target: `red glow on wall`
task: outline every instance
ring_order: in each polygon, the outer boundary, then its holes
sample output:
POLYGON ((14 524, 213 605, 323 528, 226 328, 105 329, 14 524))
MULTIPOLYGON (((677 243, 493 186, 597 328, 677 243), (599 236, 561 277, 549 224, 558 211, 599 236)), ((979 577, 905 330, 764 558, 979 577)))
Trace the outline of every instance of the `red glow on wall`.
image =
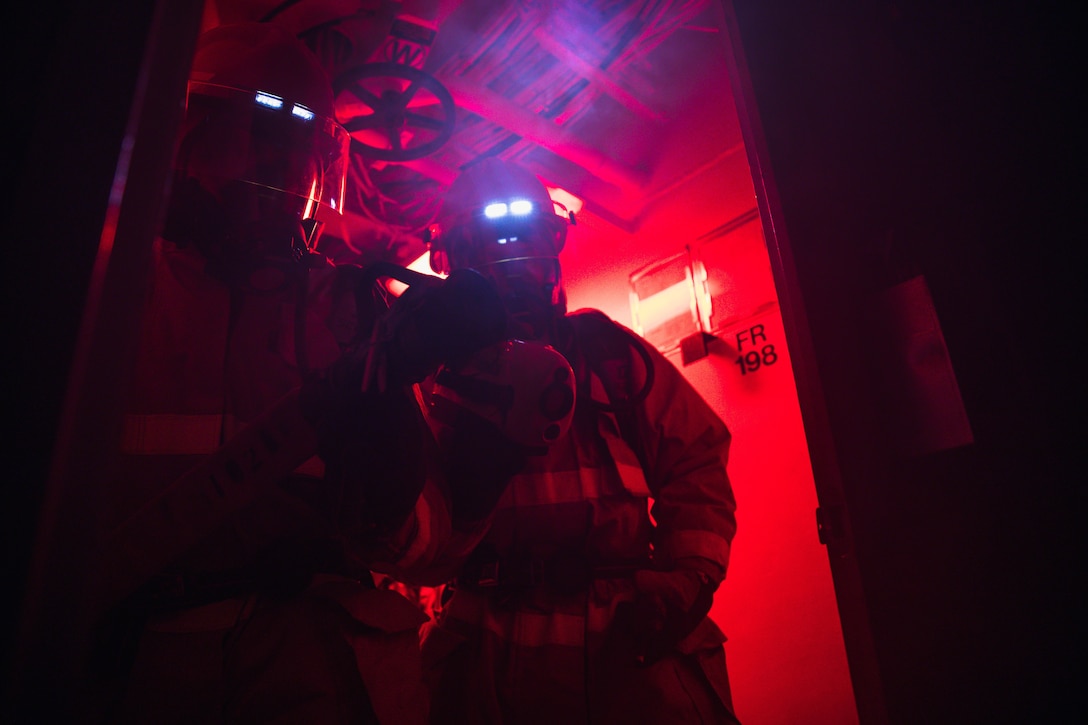
MULTIPOLYGON (((630 272, 682 253, 687 244, 706 265, 707 291, 712 301, 706 357, 685 366, 676 351, 668 355, 724 419, 733 434, 729 471, 737 502, 738 529, 727 579, 717 593, 711 615, 729 639, 726 646, 734 701, 740 721, 772 725, 848 725, 858 722, 826 550, 818 539, 815 520, 816 492, 777 295, 759 221, 753 211, 742 209, 731 223, 713 225, 697 214, 666 214, 668 234, 652 228, 631 236, 583 212, 582 222, 562 256, 571 308, 597 307, 632 328, 630 272)), ((689 287, 665 287, 639 302, 643 305, 687 305, 689 287)))

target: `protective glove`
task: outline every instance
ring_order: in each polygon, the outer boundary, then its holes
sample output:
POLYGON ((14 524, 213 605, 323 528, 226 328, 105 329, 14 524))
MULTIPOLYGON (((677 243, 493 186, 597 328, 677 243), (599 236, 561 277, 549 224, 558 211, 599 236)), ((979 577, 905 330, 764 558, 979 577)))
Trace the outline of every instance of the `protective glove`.
POLYGON ((617 625, 626 629, 633 639, 636 657, 642 664, 651 665, 676 647, 678 643, 694 630, 710 610, 719 579, 707 571, 714 569, 710 561, 704 565, 696 564, 694 560, 682 561, 675 569, 664 571, 647 569, 636 571, 634 579, 637 595, 634 601, 617 606, 617 625))
POLYGON ((478 350, 506 339, 507 317, 502 300, 493 284, 473 269, 454 270, 446 280, 430 277, 411 285, 376 323, 370 342, 362 383, 363 390, 382 390, 420 382, 444 363, 457 365, 478 350))
POLYGON ((325 485, 317 488, 334 496, 329 514, 336 522, 338 531, 359 546, 380 545, 382 538, 395 531, 412 511, 426 480, 424 438, 430 435, 411 389, 402 387, 379 392, 361 392, 360 385, 361 373, 357 364, 345 360, 307 381, 300 392, 300 402, 305 416, 317 432, 318 454, 325 464, 325 485))

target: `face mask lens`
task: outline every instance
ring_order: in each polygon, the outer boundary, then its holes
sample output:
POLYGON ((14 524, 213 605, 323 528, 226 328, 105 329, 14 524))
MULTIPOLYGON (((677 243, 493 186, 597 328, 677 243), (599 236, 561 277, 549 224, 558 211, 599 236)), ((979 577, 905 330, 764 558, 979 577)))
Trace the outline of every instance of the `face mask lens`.
POLYGON ((531 217, 518 217, 508 213, 492 220, 483 215, 471 224, 466 231, 451 239, 450 246, 451 261, 457 266, 475 268, 513 260, 555 257, 556 251, 538 221, 531 217))

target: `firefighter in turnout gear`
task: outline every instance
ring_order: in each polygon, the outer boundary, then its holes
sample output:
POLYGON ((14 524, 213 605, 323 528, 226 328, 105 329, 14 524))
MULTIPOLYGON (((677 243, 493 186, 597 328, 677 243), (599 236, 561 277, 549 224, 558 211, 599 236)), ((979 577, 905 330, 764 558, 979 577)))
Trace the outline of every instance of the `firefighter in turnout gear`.
POLYGON ((432 268, 446 274, 472 268, 494 283, 509 314, 513 336, 546 342, 569 359, 576 378, 577 403, 570 431, 513 477, 487 522, 487 533, 450 582, 438 619, 425 625, 422 642, 425 676, 432 695, 432 723, 735 723, 725 663, 724 636, 708 615, 714 593, 725 577, 735 526, 735 501, 726 469, 730 434, 722 420, 665 357, 636 335, 596 310, 568 313, 559 260, 571 219, 556 214, 545 186, 531 172, 492 157, 464 170, 446 193, 430 248, 432 268))
MULTIPOLYGON (((484 277, 469 271, 433 286, 417 285, 390 306, 374 271, 348 265, 335 266, 317 251, 321 215, 342 210, 348 147, 348 133, 333 120, 332 92, 324 69, 298 39, 268 23, 218 26, 200 37, 193 62, 168 214, 154 248, 153 277, 124 418, 120 477, 108 517, 99 667, 102 723, 424 723, 428 699, 421 680, 418 629, 426 617, 402 595, 374 587, 373 571, 401 573, 436 566, 440 558, 472 547, 487 506, 529 456, 526 447, 483 418, 468 416, 437 440, 425 419, 414 384, 449 362, 462 363, 483 348, 507 344, 503 316, 456 316, 456 310, 500 309, 498 296, 484 277), (388 363, 381 385, 365 383, 366 374, 377 357, 388 363), (420 330, 440 324, 451 336, 420 346, 420 330)), ((570 368, 562 357, 550 351, 553 370, 570 368)))

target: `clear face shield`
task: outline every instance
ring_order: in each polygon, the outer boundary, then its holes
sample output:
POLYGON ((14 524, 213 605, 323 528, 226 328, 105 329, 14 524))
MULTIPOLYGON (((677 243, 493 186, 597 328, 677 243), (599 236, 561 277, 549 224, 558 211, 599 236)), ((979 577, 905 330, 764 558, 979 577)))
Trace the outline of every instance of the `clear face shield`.
POLYGON ((194 183, 207 198, 195 205, 195 212, 214 209, 215 220, 205 220, 201 227, 219 225, 218 236, 246 243, 256 241, 244 238, 276 233, 275 228, 289 226, 293 236, 301 222, 306 222, 304 245, 312 246, 318 208, 341 214, 345 192, 350 136, 335 120, 320 116, 306 107, 270 94, 199 82, 189 82, 186 116, 175 164, 176 192, 193 194, 194 183))

